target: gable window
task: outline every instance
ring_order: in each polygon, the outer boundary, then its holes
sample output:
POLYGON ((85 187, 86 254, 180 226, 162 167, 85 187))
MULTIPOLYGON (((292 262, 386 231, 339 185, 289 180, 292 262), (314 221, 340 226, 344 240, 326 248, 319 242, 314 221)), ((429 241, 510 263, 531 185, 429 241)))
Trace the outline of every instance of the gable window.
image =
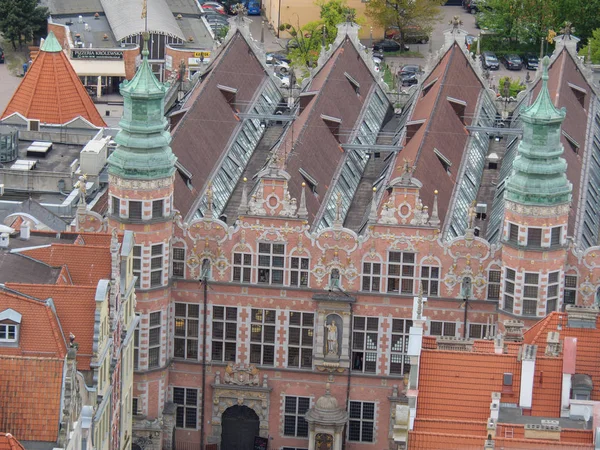
POLYGON ((374 442, 374 421, 375 403, 371 402, 354 401, 350 401, 349 404, 348 440, 355 442, 374 442))
POLYGON ((487 298, 491 300, 499 300, 500 296, 500 290, 501 272, 498 270, 490 270, 488 273, 488 293, 487 298))
POLYGON ((290 311, 289 314, 288 367, 303 368, 312 368, 313 341, 314 327, 314 314, 290 311))
POLYGON ((576 303, 577 289, 577 275, 565 275, 565 283, 563 303, 565 305, 569 304, 573 305, 576 303))
POLYGON ((512 313, 514 304, 515 280, 516 273, 514 270, 507 268, 506 270, 504 290, 504 309, 512 313))
POLYGON ((283 244, 259 243, 258 279, 258 283, 269 284, 283 284, 284 263, 285 245, 283 244))
POLYGON ((558 301, 558 297, 559 279, 560 272, 549 272, 548 281, 547 295, 546 306, 546 314, 550 314, 552 312, 557 310, 558 301))
POLYGON ((388 258, 388 292, 394 292, 406 294, 413 294, 415 269, 415 254, 406 252, 389 252, 388 258))
POLYGON ((542 229, 540 228, 528 228, 527 231, 527 245, 530 247, 537 247, 537 248, 541 247, 542 237, 542 229))
POLYGON ((161 200, 156 200, 152 202, 152 217, 153 219, 162 218, 163 216, 164 200, 160 199, 161 200))
POLYGON ((275 324, 275 310, 261 309, 252 309, 251 317, 250 354, 250 363, 255 364, 272 366, 274 364, 275 324))
POLYGON ((141 220, 142 218, 142 202, 138 201, 129 201, 129 219, 134 219, 141 220))
POLYGON ((151 287, 161 286, 163 282, 162 276, 163 262, 163 244, 156 244, 151 247, 151 266, 150 283, 151 287))
POLYGON ((183 278, 185 275, 185 248, 179 247, 173 248, 172 257, 172 277, 178 277, 183 278))
POLYGON ((568 82, 568 85, 571 89, 577 100, 582 108, 585 108, 585 99, 587 94, 587 90, 583 88, 572 83, 568 82))
POLYGON ((293 257, 290 260, 290 286, 299 287, 308 286, 309 270, 309 258, 293 257))
POLYGON ((212 329, 212 348, 211 359, 214 361, 231 362, 235 362, 236 358, 237 321, 237 307, 213 306, 212 329))
POLYGON ((308 437, 308 424, 304 418, 304 417, 310 406, 310 397, 300 397, 286 396, 285 399, 284 428, 284 436, 301 437, 308 437))
POLYGON ((452 322, 432 321, 430 324, 430 336, 443 336, 454 337, 456 334, 456 323, 452 322))
POLYGON ((559 246, 561 243, 561 235, 562 227, 553 227, 551 230, 551 246, 559 246))
POLYGON ((18 326, 14 324, 0 324, 0 342, 16 342, 18 335, 18 326))
POLYGON ((191 388, 173 387, 173 402, 177 406, 176 417, 176 427, 178 428, 197 429, 198 402, 198 389, 191 388))
POLYGON ((251 280, 251 273, 252 255, 248 253, 234 253, 233 258, 233 282, 244 282, 249 283, 251 280))
POLYGON ((153 368, 158 367, 160 364, 161 336, 161 311, 149 313, 149 339, 148 362, 148 367, 153 368))
POLYGON ((360 317, 354 316, 352 343, 352 369, 361 372, 375 373, 377 368, 377 355, 379 322, 377 317, 360 317))
POLYGON ((198 360, 199 313, 199 304, 175 303, 175 324, 174 328, 175 332, 174 343, 174 357, 194 360, 198 360))
POLYGON ((537 315, 538 290, 539 278, 539 273, 525 273, 524 281, 523 302, 523 315, 537 315))
POLYGON ((423 295, 438 296, 439 278, 439 267, 435 266, 421 266, 421 284, 423 295))
POLYGON ((392 319, 392 339, 390 365, 390 374, 401 375, 409 372, 410 368, 410 357, 406 355, 408 347, 409 335, 410 329, 412 326, 412 320, 402 319, 392 319))
POLYGON ((379 263, 364 262, 363 265, 362 288, 363 291, 380 292, 381 268, 381 264, 379 263))

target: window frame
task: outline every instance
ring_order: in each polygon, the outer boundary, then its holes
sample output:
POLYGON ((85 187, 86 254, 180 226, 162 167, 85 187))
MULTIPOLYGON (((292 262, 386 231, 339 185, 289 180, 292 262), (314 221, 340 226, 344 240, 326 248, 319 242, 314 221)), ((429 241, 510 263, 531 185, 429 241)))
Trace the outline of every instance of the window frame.
POLYGON ((373 443, 376 441, 375 436, 376 404, 375 402, 362 401, 354 400, 350 400, 348 407, 348 435, 347 433, 348 442, 373 443), (372 405, 372 418, 365 417, 365 405, 372 405), (353 439, 352 433, 355 426, 358 425, 359 439, 353 439), (365 429, 366 425, 370 431, 371 436, 370 439, 365 439, 364 435, 365 429), (355 414, 357 405, 360 411, 359 418, 355 414))
POLYGON ((505 269, 504 283, 503 300, 503 309, 507 311, 512 313, 514 310, 514 296, 516 280, 516 272, 514 269, 506 268, 505 269), (510 304, 510 308, 506 307, 510 304))
POLYGON ((361 286, 361 291, 366 292, 381 292, 382 282, 381 284, 383 273, 382 274, 383 265, 381 262, 367 261, 363 261, 362 265, 361 286))
POLYGON ((128 218, 132 220, 142 220, 143 216, 143 203, 144 202, 140 201, 129 200, 128 203, 128 218), (132 216, 132 211, 135 212, 135 217, 133 214, 132 216), (138 213, 138 207, 139 209, 139 216, 138 213), (136 206, 133 209, 132 206, 136 206))
POLYGON ((162 345, 162 311, 149 312, 148 345, 148 369, 156 368, 160 367, 160 358, 162 345), (158 342, 153 344, 152 341, 152 331, 156 331, 154 330, 158 330, 158 342), (156 364, 151 364, 155 357, 156 359, 156 364), (158 323, 156 320, 152 321, 158 316, 158 323), (154 353, 158 353, 155 356, 154 353))
POLYGON ((263 366, 274 367, 275 365, 275 349, 277 330, 276 310, 274 309, 252 308, 251 312, 250 331, 250 364, 254 364, 263 366), (260 362, 253 358, 253 351, 256 347, 260 347, 260 362), (270 362, 265 362, 265 350, 268 348, 272 348, 272 352, 270 362), (271 328, 273 329, 272 336, 272 341, 266 341, 266 336, 270 338, 271 334, 266 334, 266 331, 271 328), (273 314, 273 322, 266 321, 267 317, 267 312, 273 314), (253 337, 257 332, 260 333, 260 340, 253 340, 253 337), (261 311, 260 315, 260 319, 256 319, 255 311, 261 311), (260 326, 260 332, 258 329, 260 326))
POLYGON ((0 330, 4 329, 4 332, 0 331, 0 335, 4 334, 5 338, 0 338, 0 343, 14 343, 18 342, 19 338, 19 324, 11 323, 2 323, 0 326, 0 330), (12 330, 13 338, 10 337, 11 333, 10 330, 12 330))
POLYGON ((285 266, 286 255, 285 243, 269 242, 258 242, 258 249, 257 274, 257 284, 274 285, 279 286, 284 285, 285 279, 285 266), (270 247, 268 251, 264 250, 266 246, 270 247), (274 252, 277 245, 278 252, 274 252), (268 263, 264 262, 268 258, 268 263))
POLYGON ((413 295, 415 283, 417 266, 416 261, 416 252, 408 252, 388 251, 387 276, 387 292, 408 295, 413 295), (404 283, 410 281, 411 289, 404 288, 404 283), (412 269, 412 274, 405 274, 405 269, 412 269), (392 255, 398 255, 398 261, 392 260, 392 255), (404 260, 410 255, 412 255, 412 262, 404 260), (397 283, 396 287, 393 286, 397 283))
POLYGON ((176 406, 175 424, 175 428, 197 430, 198 428, 198 413, 199 389, 187 387, 177 387, 173 386, 173 402, 176 406), (188 391, 195 391, 196 401, 195 405, 188 404, 188 391), (193 411, 195 416, 195 423, 193 427, 188 425, 188 411, 193 411), (176 394, 176 390, 182 390, 184 402, 182 403, 177 402, 179 396, 176 394), (181 417, 183 421, 180 426, 180 412, 183 413, 181 417))
POLYGON ((289 285, 292 287, 299 287, 303 288, 309 286, 310 270, 310 258, 301 256, 290 256, 290 265, 289 274, 290 272, 289 285), (297 267, 293 267, 296 263, 297 267))
POLYGON ((392 323, 390 349, 389 371, 390 375, 398 375, 402 376, 410 372, 410 358, 407 354, 408 348, 410 329, 413 323, 412 319, 398 318, 393 318, 392 323), (400 341, 395 341, 395 338, 400 338, 402 342, 399 349, 395 348, 400 341), (393 370, 394 364, 400 364, 400 371, 393 370), (400 323, 402 321, 402 332, 396 325, 400 323), (394 359, 399 359, 400 361, 394 361, 394 359))
POLYGON ((160 219, 164 217, 164 203, 165 205, 164 199, 158 199, 152 201, 151 212, 151 218, 154 219, 160 219))
POLYGON ((304 418, 304 416, 311 406, 311 398, 302 396, 291 396, 285 395, 283 401, 284 402, 283 409, 283 436, 301 438, 309 438, 309 429, 308 424, 304 418), (293 427, 294 429, 293 433, 289 432, 288 423, 288 419, 292 419, 294 423, 293 427), (303 404, 301 409, 301 399, 303 404), (294 404, 292 406, 292 398, 294 404), (288 406, 293 407, 294 408, 288 408, 288 406))
POLYGON ((245 283, 252 283, 252 265, 253 257, 252 253, 244 252, 234 252, 232 258, 232 282, 245 283), (236 276, 236 269, 239 270, 239 276, 236 276), (240 256, 239 262, 236 262, 236 257, 240 256), (249 258, 249 262, 247 261, 249 258))
POLYGON ((315 323, 315 314, 311 312, 289 311, 288 316, 288 350, 287 367, 292 367, 298 369, 312 369, 312 363, 315 338, 315 333, 314 329, 315 323), (290 362, 293 358, 291 350, 294 349, 298 351, 297 360, 297 364, 291 364, 290 362), (292 342, 292 329, 298 330, 298 344, 292 342), (292 314, 299 314, 299 324, 292 324, 292 314), (311 325, 305 325, 305 318, 310 317, 311 325), (310 343, 305 343, 305 337, 310 337, 310 343))
POLYGON ((502 277, 502 270, 488 269, 487 290, 487 300, 500 300, 501 285, 502 277), (497 290, 497 294, 490 294, 491 288, 495 291, 497 290), (494 274, 494 280, 492 280, 492 274, 494 274), (495 279, 497 275, 497 282, 495 279))
POLYGON ((237 306, 212 305, 212 315, 211 319, 212 323, 211 338, 211 361, 226 362, 236 362, 237 356, 237 332, 238 310, 237 306), (218 328, 214 325, 218 323, 222 324, 221 331, 221 337, 216 337, 215 334, 218 328), (215 358, 215 344, 221 344, 220 353, 219 357, 215 358), (235 331, 235 338, 228 337, 228 328, 230 332, 232 324, 235 331), (233 347, 233 359, 226 358, 226 355, 230 354, 233 347), (234 312, 235 320, 231 319, 230 312, 234 312), (222 311, 222 315, 216 311, 222 311))
POLYGON ((578 274, 565 274, 564 286, 563 299, 563 309, 568 305, 575 305, 577 301, 578 279, 578 274), (573 297, 571 302, 571 296, 573 297))
POLYGON ((151 288, 163 286, 163 275, 164 253, 164 243, 160 243, 158 244, 153 244, 151 247, 150 276, 150 286, 151 288))
POLYGON ((439 289, 440 277, 441 269, 439 265, 420 265, 420 284, 424 296, 433 297, 439 297, 439 289), (437 276, 434 278, 432 274, 434 269, 437 270, 437 276), (424 276, 424 270, 427 270, 427 276, 424 276), (435 290, 435 292, 431 291, 435 290))
POLYGON ((174 302, 174 314, 173 318, 174 322, 173 331, 173 357, 185 360, 198 361, 199 357, 200 315, 200 305, 196 303, 174 302), (181 321, 183 325, 183 334, 178 334, 178 321, 181 321), (178 354, 178 344, 183 343, 183 355, 178 354), (177 312, 178 307, 182 307, 186 310, 183 315, 177 312), (196 316, 190 314, 190 309, 197 308, 196 316), (195 321, 195 336, 189 331, 194 329, 193 324, 195 321), (192 354, 195 347, 195 356, 192 354))
POLYGON ((432 336, 456 337, 456 322, 450 321, 429 321, 429 335, 432 336), (438 327, 438 323, 440 327, 440 334, 434 333, 434 327, 438 327))
POLYGON ((185 278, 185 268, 186 252, 186 248, 178 246, 172 248, 171 262, 171 266, 172 276, 176 278, 185 278), (183 256, 179 255, 180 252, 182 252, 183 256))
POLYGON ((363 316, 353 316, 352 333, 352 371, 363 373, 377 373, 378 369, 378 362, 377 351, 380 345, 379 322, 379 317, 363 316), (376 340, 374 345, 369 339, 373 339, 374 335, 376 340), (369 369, 367 371, 367 363, 373 363, 373 366, 369 365, 369 369), (363 322, 362 327, 360 323, 361 319, 363 322))
POLYGON ((143 258, 142 253, 143 255, 143 249, 142 245, 134 245, 132 253, 132 274, 136 277, 135 288, 140 288, 141 286, 142 262, 143 258))

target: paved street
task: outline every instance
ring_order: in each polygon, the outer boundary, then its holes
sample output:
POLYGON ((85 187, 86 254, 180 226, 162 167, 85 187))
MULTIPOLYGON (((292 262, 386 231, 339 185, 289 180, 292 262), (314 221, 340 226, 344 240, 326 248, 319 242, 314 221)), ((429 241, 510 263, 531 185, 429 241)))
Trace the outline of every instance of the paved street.
POLYGON ((0 114, 4 111, 14 92, 22 79, 23 78, 12 76, 8 70, 8 64, 4 64, 0 64, 0 114))

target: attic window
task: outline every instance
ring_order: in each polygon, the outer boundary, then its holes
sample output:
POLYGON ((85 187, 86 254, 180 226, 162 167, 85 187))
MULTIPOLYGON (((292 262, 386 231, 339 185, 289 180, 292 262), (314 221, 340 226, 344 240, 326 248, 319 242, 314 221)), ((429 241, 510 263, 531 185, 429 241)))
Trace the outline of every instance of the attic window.
POLYGON ((357 95, 360 94, 360 86, 359 82, 346 72, 343 73, 353 87, 357 95))
POLYGON ((18 341, 18 335, 19 327, 22 318, 21 314, 17 312, 12 309, 6 309, 0 313, 0 343, 14 343, 18 341))
POLYGON ((419 120, 406 122, 406 143, 407 145, 410 141, 418 131, 423 124, 425 123, 425 119, 424 119, 419 120))
POLYGON ((423 97, 427 95, 427 94, 438 80, 437 76, 436 78, 431 81, 424 86, 422 88, 422 95, 423 97))
POLYGON ((178 171, 180 174, 185 180, 187 182, 191 181, 192 177, 193 176, 191 172, 186 169, 179 161, 176 161, 175 166, 178 171))
POLYGON ((433 149, 433 150, 437 157, 440 162, 444 168, 448 175, 450 175, 450 169, 452 165, 452 162, 447 158, 436 148, 433 149))
POLYGON ((314 194, 316 191, 316 189, 318 185, 318 182, 303 169, 299 167, 299 172, 300 174, 304 179, 314 194))
POLYGON ((304 92, 299 95, 299 99, 300 113, 307 107, 310 102, 318 93, 318 91, 307 91, 309 92, 304 92))
POLYGON ((587 94, 587 90, 576 85, 572 83, 568 82, 568 85, 572 90, 581 106, 584 107, 585 105, 585 97, 587 94))
POLYGON ((562 130, 563 135, 566 139, 574 153, 578 154, 580 146, 581 145, 566 132, 567 131, 562 130))
POLYGON ((332 133, 339 143, 339 139, 340 125, 342 121, 340 118, 338 118, 334 117, 323 114, 320 115, 321 119, 325 122, 332 133))
POLYGON ((221 92, 224 96, 228 103, 233 106, 236 100, 236 96, 239 89, 235 88, 219 84, 218 83, 217 87, 221 92))
POLYGON ((466 102, 449 96, 448 95, 447 99, 450 103, 453 109, 463 124, 466 124, 465 117, 465 111, 467 104, 466 102))
POLYGON ((503 386, 512 386, 513 384, 513 373, 503 373, 503 386))

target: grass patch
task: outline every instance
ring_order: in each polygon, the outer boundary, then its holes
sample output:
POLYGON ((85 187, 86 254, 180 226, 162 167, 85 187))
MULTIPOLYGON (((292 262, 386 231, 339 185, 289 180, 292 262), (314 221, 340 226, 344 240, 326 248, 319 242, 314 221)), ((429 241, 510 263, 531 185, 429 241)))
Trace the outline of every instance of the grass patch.
POLYGON ((382 66, 384 72, 383 75, 383 81, 393 90, 395 87, 394 76, 390 68, 387 64, 383 63, 382 66))
POLYGON ((396 56, 400 57, 409 58, 424 58, 423 54, 417 51, 398 51, 394 52, 388 52, 384 53, 384 57, 396 56))

